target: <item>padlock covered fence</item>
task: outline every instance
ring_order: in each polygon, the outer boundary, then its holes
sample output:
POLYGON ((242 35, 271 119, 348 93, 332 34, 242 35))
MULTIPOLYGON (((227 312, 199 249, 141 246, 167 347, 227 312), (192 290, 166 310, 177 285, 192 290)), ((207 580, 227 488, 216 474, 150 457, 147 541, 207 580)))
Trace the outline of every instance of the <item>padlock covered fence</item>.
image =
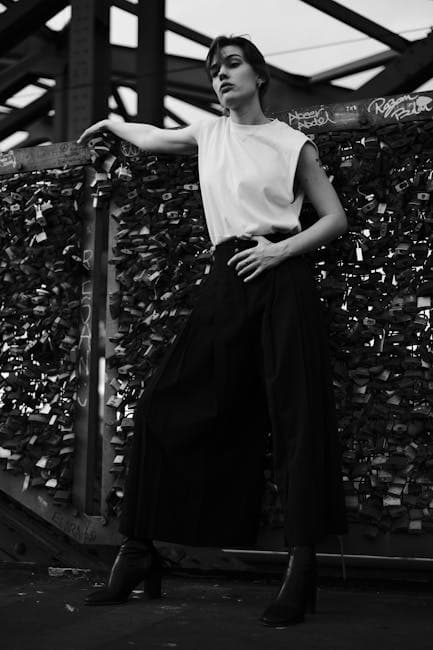
POLYGON ((0 465, 3 470, 14 475, 24 491, 43 486, 56 504, 70 503, 72 498, 73 467, 71 462, 75 449, 74 427, 76 411, 79 357, 79 328, 82 284, 85 276, 82 251, 83 229, 81 210, 83 201, 84 171, 81 167, 18 174, 0 179, 0 236, 2 243, 0 254, 1 371, 0 378, 0 465))
MULTIPOLYGON (((329 331, 347 507, 351 530, 357 532, 352 551, 369 544, 378 549, 380 539, 399 540, 399 548, 410 554, 416 541, 417 552, 431 557, 428 544, 433 527, 433 354, 431 332, 433 204, 433 92, 377 99, 352 104, 314 107, 276 116, 312 135, 319 149, 321 160, 346 209, 350 228, 345 235, 309 255, 320 289, 329 331)), ((101 520, 112 531, 121 508, 135 406, 150 378, 193 307, 199 285, 211 268, 212 253, 204 222, 195 156, 152 156, 106 134, 93 142, 91 191, 98 218, 109 222, 106 275, 104 419, 102 427, 100 509, 101 520)), ((56 523, 66 530, 69 508, 78 506, 74 500, 73 419, 65 421, 58 401, 44 407, 43 396, 47 386, 52 400, 63 377, 73 397, 75 330, 67 309, 61 318, 51 306, 45 335, 39 324, 29 367, 45 355, 59 366, 48 376, 30 378, 36 396, 18 416, 16 409, 25 386, 18 371, 22 350, 9 342, 14 328, 23 335, 23 347, 31 345, 30 325, 15 325, 10 311, 18 289, 11 286, 2 295, 3 328, 2 385, 10 400, 2 403, 0 443, 4 473, 12 473, 30 491, 45 490, 63 514, 56 523), (57 356, 47 353, 52 343, 57 356)), ((281 531, 283 517, 272 471, 269 433, 262 515, 263 540, 281 531)), ((48 272, 37 263, 25 279, 32 320, 35 307, 59 304, 60 297, 45 278, 48 272)), ((51 262, 66 261, 75 280, 86 271, 66 233, 51 262)), ((3 253, 2 272, 13 278, 28 250, 20 244, 14 254, 3 253)), ((22 174, 4 178, 2 198, 14 192, 22 174)), ((102 534, 87 512, 85 524, 95 531, 86 541, 99 541, 102 534)), ((304 228, 317 218, 307 201, 302 214, 304 228)), ((66 188, 71 181, 66 172, 55 181, 66 188)), ((9 245, 17 234, 12 228, 3 228, 9 245)), ((9 197, 3 217, 13 223, 10 207, 9 197)), ((25 224, 26 214, 22 204, 19 218, 25 224)), ((41 214, 33 207, 36 223, 41 214)), ((101 272, 94 264, 92 274, 101 272)))

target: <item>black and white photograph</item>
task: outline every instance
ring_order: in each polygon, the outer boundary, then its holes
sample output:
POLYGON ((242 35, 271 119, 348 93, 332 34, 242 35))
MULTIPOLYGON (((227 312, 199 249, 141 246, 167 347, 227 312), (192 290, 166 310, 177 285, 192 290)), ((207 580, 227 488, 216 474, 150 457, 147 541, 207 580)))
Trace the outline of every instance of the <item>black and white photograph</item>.
POLYGON ((433 641, 433 0, 0 0, 0 637, 2 650, 366 650, 428 650, 433 641))

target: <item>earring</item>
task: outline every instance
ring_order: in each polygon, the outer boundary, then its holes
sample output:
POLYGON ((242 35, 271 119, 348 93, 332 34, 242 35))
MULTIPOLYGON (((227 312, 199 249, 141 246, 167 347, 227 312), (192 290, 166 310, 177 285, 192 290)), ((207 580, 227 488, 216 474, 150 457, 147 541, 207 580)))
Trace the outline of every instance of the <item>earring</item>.
POLYGON ((260 87, 263 83, 263 80, 262 79, 258 79, 257 81, 257 85, 260 87))

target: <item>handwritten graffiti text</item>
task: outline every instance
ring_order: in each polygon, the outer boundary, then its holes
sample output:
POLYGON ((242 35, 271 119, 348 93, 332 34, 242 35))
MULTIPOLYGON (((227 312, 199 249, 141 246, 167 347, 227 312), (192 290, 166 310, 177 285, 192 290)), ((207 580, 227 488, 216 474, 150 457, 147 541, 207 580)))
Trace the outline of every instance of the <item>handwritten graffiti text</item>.
POLYGON ((433 99, 427 96, 418 96, 409 94, 390 98, 380 97, 372 100, 367 109, 371 113, 382 116, 386 118, 392 118, 398 120, 414 115, 426 112, 431 112, 433 109, 433 99))
POLYGON ((320 108, 301 112, 295 110, 294 112, 289 112, 288 117, 290 126, 294 125, 297 129, 303 129, 307 130, 313 127, 323 126, 330 123, 335 124, 330 113, 323 107, 320 108))

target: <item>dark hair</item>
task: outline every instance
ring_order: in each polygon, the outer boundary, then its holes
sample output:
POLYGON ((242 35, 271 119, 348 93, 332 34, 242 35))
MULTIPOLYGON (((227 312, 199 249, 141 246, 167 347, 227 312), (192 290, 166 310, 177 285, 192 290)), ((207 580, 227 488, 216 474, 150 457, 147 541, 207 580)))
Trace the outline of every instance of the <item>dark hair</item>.
POLYGON ((263 99, 269 84, 270 76, 268 68, 264 58, 259 49, 249 40, 241 36, 218 36, 212 41, 205 61, 206 69, 211 80, 210 68, 215 57, 219 60, 222 48, 230 45, 237 46, 242 50, 245 59, 259 76, 263 83, 259 87, 259 101, 263 110, 263 99))

